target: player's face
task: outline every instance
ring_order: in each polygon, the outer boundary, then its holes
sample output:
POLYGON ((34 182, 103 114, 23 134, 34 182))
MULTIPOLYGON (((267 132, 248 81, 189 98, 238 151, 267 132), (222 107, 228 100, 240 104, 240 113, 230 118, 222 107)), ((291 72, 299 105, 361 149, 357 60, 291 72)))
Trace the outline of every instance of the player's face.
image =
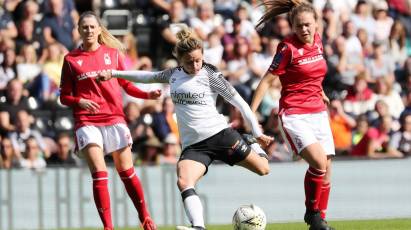
POLYGON ((293 29, 295 33, 301 42, 306 43, 312 44, 314 39, 314 35, 316 30, 316 22, 313 13, 303 11, 305 12, 298 13, 295 17, 293 23, 293 29))
POLYGON ((95 18, 91 16, 89 17, 84 17, 79 27, 79 32, 83 41, 84 45, 90 45, 94 44, 98 42, 98 37, 101 33, 101 28, 96 18, 95 18))
POLYGON ((196 74, 201 70, 203 62, 203 54, 201 49, 197 49, 195 50, 194 50, 189 53, 184 54, 181 59, 181 63, 185 71, 190 74, 196 74))

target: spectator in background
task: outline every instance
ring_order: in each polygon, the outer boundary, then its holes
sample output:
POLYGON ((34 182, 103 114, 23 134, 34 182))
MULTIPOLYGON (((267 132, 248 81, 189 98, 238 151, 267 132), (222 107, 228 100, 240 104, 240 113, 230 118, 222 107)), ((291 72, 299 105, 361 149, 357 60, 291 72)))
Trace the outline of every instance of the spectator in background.
POLYGON ((373 53, 373 46, 371 45, 368 33, 364 28, 361 28, 357 30, 357 36, 361 44, 362 48, 362 54, 364 58, 369 58, 373 53))
POLYGON ((373 7, 374 11, 375 24, 373 26, 375 33, 374 40, 384 41, 385 44, 388 40, 391 28, 393 24, 393 20, 388 14, 388 5, 386 1, 384 0, 380 0, 376 2, 375 2, 373 7))
POLYGON ((0 168, 9 169, 13 167, 17 167, 19 166, 19 162, 18 161, 21 157, 20 155, 16 155, 14 151, 14 149, 12 143, 10 139, 6 137, 2 137, 0 141, 1 141, 0 151, 1 155, 1 161, 0 168))
MULTIPOLYGON (((350 58, 355 58, 355 60, 361 60, 359 61, 355 61, 358 63, 362 63, 363 61, 363 49, 361 45, 361 43, 356 35, 357 33, 357 29, 352 21, 347 21, 343 23, 343 30, 342 34, 346 40, 345 46, 345 50, 347 54, 350 58)), ((370 36, 369 32, 368 34, 367 32, 368 36, 370 36)))
POLYGON ((390 140, 392 120, 391 116, 386 116, 379 118, 381 119, 380 124, 377 128, 372 127, 368 128, 366 133, 357 144, 353 146, 350 155, 355 156, 365 156, 371 158, 398 158, 403 157, 403 154, 396 149, 392 148, 389 144, 390 140))
POLYGON ((322 15, 323 35, 323 40, 326 44, 330 44, 338 35, 339 32, 338 29, 341 28, 341 21, 338 20, 338 15, 336 14, 332 4, 330 1, 327 1, 322 10, 322 15))
POLYGON ((225 30, 223 26, 224 21, 220 14, 214 14, 214 5, 212 0, 205 0, 207 1, 202 1, 199 5, 197 9, 197 16, 190 19, 190 24, 193 29, 199 38, 203 40, 207 40, 208 36, 211 32, 215 32, 219 37, 223 36, 225 30))
POLYGON ((369 127, 369 124, 367 116, 365 114, 361 114, 363 115, 358 116, 356 120, 356 126, 352 131, 352 146, 357 145, 363 137, 366 134, 369 127))
POLYGON ((374 18, 371 15, 371 7, 369 3, 365 0, 358 0, 355 10, 351 16, 351 20, 355 26, 356 29, 362 28, 366 29, 369 36, 370 41, 373 41, 375 34, 376 31, 375 22, 374 18))
POLYGON ((389 107, 389 103, 388 105, 386 101, 380 99, 376 101, 375 105, 375 109, 367 114, 368 116, 368 120, 371 127, 375 127, 375 128, 379 127, 381 120, 382 117, 387 116, 391 116, 392 120, 392 125, 391 129, 392 131, 396 131, 400 128, 400 124, 398 122, 398 118, 395 118, 391 113, 390 115, 389 107))
POLYGON ((160 111, 153 113, 153 120, 152 127, 154 132, 156 136, 160 141, 164 141, 168 134, 173 133, 177 138, 178 140, 179 136, 178 128, 175 116, 175 107, 171 97, 165 97, 162 103, 162 107, 160 111))
POLYGON ((35 137, 30 136, 29 138, 24 141, 24 145, 26 146, 23 156, 20 160, 20 164, 21 168, 28 169, 32 169, 38 171, 44 169, 47 165, 45 160, 44 159, 44 154, 39 146, 35 137))
POLYGON ((36 55, 40 57, 42 54, 42 50, 44 46, 44 41, 41 33, 41 29, 38 24, 37 26, 32 20, 27 19, 23 19, 23 20, 19 22, 18 32, 19 30, 19 32, 15 42, 16 42, 16 49, 19 54, 23 46, 28 45, 32 45, 36 51, 36 55))
POLYGON ((29 138, 35 138, 37 144, 43 154, 42 157, 48 158, 50 155, 50 148, 46 144, 45 140, 41 133, 37 130, 30 128, 30 126, 33 121, 33 117, 25 110, 21 110, 17 112, 16 125, 16 131, 10 132, 9 137, 12 142, 15 153, 19 155, 22 153, 27 152, 26 149, 27 149, 26 142, 29 138))
POLYGON ((332 99, 329 106, 330 125, 333 136, 335 147, 336 155, 347 155, 351 147, 352 141, 352 129, 356 127, 357 124, 355 120, 344 111, 341 100, 337 99, 332 99))
POLYGON ((80 162, 78 157, 74 155, 74 145, 72 140, 70 134, 66 133, 61 133, 57 136, 56 141, 57 147, 55 152, 54 152, 46 159, 47 165, 48 166, 61 167, 59 166, 68 167, 79 166, 80 162))
POLYGON ((377 100, 381 100, 385 102, 385 103, 388 107, 388 114, 392 116, 395 119, 399 119, 401 113, 404 109, 404 103, 398 91, 394 90, 393 84, 394 82, 386 77, 382 77, 377 79, 375 92, 376 94, 377 100))
POLYGON ((404 25, 399 21, 397 19, 393 24, 391 28, 388 40, 388 54, 393 61, 394 61, 396 68, 396 69, 403 68, 408 55, 407 53, 407 49, 406 45, 407 41, 407 37, 404 25))
POLYGON ((183 24, 184 25, 189 26, 190 24, 189 20, 185 16, 184 12, 185 8, 183 2, 180 0, 172 0, 170 4, 170 8, 169 12, 168 17, 164 17, 159 23, 158 28, 159 26, 159 31, 161 35, 161 39, 160 43, 155 43, 156 49, 160 49, 158 54, 165 60, 170 58, 174 58, 172 55, 172 51, 175 44, 176 44, 177 40, 176 34, 180 28, 179 25, 183 24))
POLYGON ((69 50, 74 49, 76 40, 78 37, 74 22, 70 12, 64 11, 64 4, 63 0, 46 0, 49 2, 51 10, 43 16, 42 22, 44 39, 46 44, 50 44, 56 42, 58 42, 65 46, 69 50))
POLYGON ((362 114, 364 114, 374 109, 374 106, 377 99, 373 91, 368 87, 365 73, 361 73, 355 77, 354 85, 347 90, 347 94, 343 101, 344 111, 350 115, 355 118, 362 114))
POLYGON ((372 43, 373 47, 373 55, 370 57, 366 59, 366 69, 369 83, 376 83, 377 78, 385 77, 391 81, 395 81, 394 72, 395 68, 395 64, 393 60, 389 56, 385 54, 384 46, 382 42, 383 41, 378 41, 376 40, 372 43))
POLYGON ((181 152, 181 149, 177 138, 173 133, 169 133, 166 137, 163 142, 163 148, 159 157, 159 163, 162 164, 171 164, 175 165, 178 161, 179 156, 181 152))
POLYGON ((221 42, 221 36, 215 31, 211 31, 208 35, 205 48, 204 51, 204 61, 220 68, 225 68, 224 64, 225 64, 222 60, 223 56, 224 48, 221 42))
POLYGON ((400 120, 401 126, 400 130, 392 135, 389 145, 390 145, 392 149, 396 149, 406 156, 408 157, 411 156, 411 113, 409 113, 403 115, 400 120))
POLYGON ((163 145, 157 138, 153 136, 154 137, 149 137, 143 144, 139 153, 137 164, 140 165, 158 165, 159 163, 159 158, 162 153, 161 152, 163 145))
POLYGON ((7 38, 12 39, 16 37, 17 35, 17 29, 13 20, 12 16, 8 10, 6 8, 0 7, 0 37, 3 39, 7 38))
POLYGON ((14 78, 17 77, 16 64, 16 54, 14 50, 15 49, 9 48, 4 51, 3 56, 3 61, 0 65, 0 91, 2 91, 6 90, 6 86, 7 86, 9 81, 14 78))
POLYGON ((14 78, 8 82, 6 94, 6 101, 0 104, 0 130, 9 132, 17 130, 15 126, 17 118, 18 111, 22 110, 29 111, 29 106, 27 97, 23 95, 23 85, 20 80, 14 78))

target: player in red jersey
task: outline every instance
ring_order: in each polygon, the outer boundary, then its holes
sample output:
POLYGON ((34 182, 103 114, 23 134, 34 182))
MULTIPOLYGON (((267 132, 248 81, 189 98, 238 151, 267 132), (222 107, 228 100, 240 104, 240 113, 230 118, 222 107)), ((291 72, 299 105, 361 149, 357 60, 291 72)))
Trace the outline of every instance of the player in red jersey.
POLYGON ((109 33, 100 20, 93 12, 86 12, 81 15, 78 24, 79 32, 83 41, 82 45, 65 56, 62 72, 60 102, 72 108, 75 121, 75 126, 77 146, 80 154, 85 157, 93 178, 93 193, 96 206, 105 230, 113 229, 110 206, 110 199, 108 189, 108 175, 104 158, 104 154, 112 154, 116 168, 124 184, 128 194, 132 200, 138 212, 140 220, 145 230, 153 230, 157 229, 149 214, 145 203, 143 189, 134 169, 130 146, 132 142, 130 132, 126 125, 123 110, 121 87, 128 94, 135 97, 149 99, 157 99, 161 94, 161 90, 146 92, 142 91, 126 80, 118 79, 114 81, 100 82, 96 81, 97 73, 110 69, 123 70, 123 61, 118 49, 122 47, 120 42, 109 33))
POLYGON ((324 219, 330 190, 330 180, 331 156, 335 154, 333 139, 326 110, 326 105, 329 101, 322 88, 322 82, 327 71, 326 62, 323 57, 323 48, 320 37, 316 30, 318 17, 314 8, 310 3, 300 0, 267 0, 267 12, 261 18, 260 23, 269 23, 272 18, 280 14, 288 12, 292 26, 293 34, 286 38, 279 44, 276 54, 270 67, 257 88, 251 106, 252 110, 256 111, 265 93, 272 81, 278 77, 282 85, 279 118, 284 139, 288 142, 290 149, 295 153, 300 155, 309 165, 305 177, 304 184, 306 199, 306 212, 304 218, 305 222, 310 226, 310 230, 328 230, 332 229, 324 219))

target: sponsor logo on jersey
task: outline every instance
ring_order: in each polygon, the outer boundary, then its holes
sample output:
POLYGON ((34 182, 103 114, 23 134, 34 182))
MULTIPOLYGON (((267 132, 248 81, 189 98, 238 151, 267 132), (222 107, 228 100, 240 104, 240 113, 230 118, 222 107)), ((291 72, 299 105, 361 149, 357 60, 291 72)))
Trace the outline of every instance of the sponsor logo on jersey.
POLYGON ((106 65, 111 65, 111 59, 108 53, 104 53, 104 61, 106 65))
POLYGON ((299 60, 298 61, 298 65, 303 65, 312 63, 317 62, 321 60, 323 60, 323 55, 321 54, 316 55, 311 57, 303 58, 299 60))
POLYGON ((202 99, 205 97, 205 92, 195 93, 197 92, 190 92, 184 93, 186 92, 179 92, 175 91, 170 93, 172 99, 175 104, 190 105, 206 105, 206 101, 202 99))

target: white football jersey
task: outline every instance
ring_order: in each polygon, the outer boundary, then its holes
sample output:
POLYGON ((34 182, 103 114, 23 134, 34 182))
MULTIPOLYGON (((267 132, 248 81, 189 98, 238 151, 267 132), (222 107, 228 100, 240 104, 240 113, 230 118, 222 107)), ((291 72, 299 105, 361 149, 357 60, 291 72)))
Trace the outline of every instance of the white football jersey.
POLYGON ((178 67, 159 72, 153 77, 153 81, 166 83, 170 83, 170 94, 175 106, 177 116, 177 120, 183 149, 188 146, 201 141, 216 134, 229 126, 225 117, 217 111, 216 104, 217 96, 220 95, 227 101, 231 100, 237 92, 226 80, 222 74, 212 65, 204 63, 202 68, 197 75, 191 75, 185 72, 182 67, 178 67))

